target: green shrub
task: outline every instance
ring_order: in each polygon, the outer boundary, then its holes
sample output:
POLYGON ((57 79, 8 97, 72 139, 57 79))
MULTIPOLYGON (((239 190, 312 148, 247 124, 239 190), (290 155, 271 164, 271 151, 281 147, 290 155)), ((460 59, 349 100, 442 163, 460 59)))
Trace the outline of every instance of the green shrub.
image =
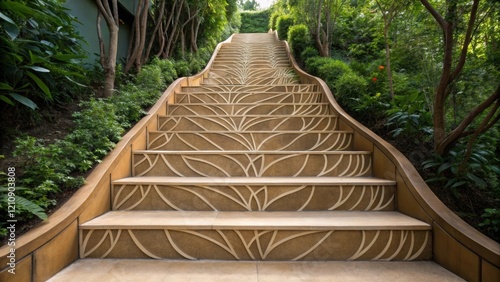
POLYGON ((495 241, 500 241, 500 209, 492 208, 486 208, 485 210, 484 208, 484 212, 482 215, 483 222, 479 224, 479 226, 485 228, 490 235, 492 239, 497 240, 495 241))
POLYGON ((191 75, 191 70, 187 61, 183 60, 179 60, 175 61, 175 68, 177 73, 179 77, 186 77, 191 75))
POLYGON ((136 83, 139 87, 144 88, 148 88, 152 90, 160 91, 166 87, 166 85, 162 70, 158 65, 154 64, 150 64, 143 67, 136 77, 136 83))
MULTIPOLYGON (((300 24, 302 25, 295 25, 289 28, 288 35, 288 41, 292 50, 296 57, 301 55, 304 50, 308 47, 310 46, 311 42, 310 33, 309 35, 309 30, 306 25, 300 24)), ((298 58, 302 59, 301 57, 298 58)))
MULTIPOLYGON (((412 136, 419 140, 424 140, 429 139, 432 134, 432 123, 433 125, 432 115, 430 111, 425 97, 422 92, 414 92, 410 95, 396 95, 391 103, 392 107, 385 112, 388 117, 386 124, 391 130, 390 132, 394 138, 395 137, 401 134, 408 136, 412 136)), ((389 94, 384 96, 389 97, 389 94)))
POLYGON ((161 70, 163 77, 164 80, 166 84, 170 84, 171 83, 178 77, 174 62, 170 60, 164 59, 160 59, 156 57, 152 60, 151 64, 154 64, 158 66, 161 70))
POLYGON ((319 70, 323 65, 328 63, 331 59, 329 58, 317 56, 318 57, 314 57, 308 58, 305 62, 305 71, 315 76, 319 76, 319 70))
POLYGON ((279 18, 281 14, 279 12, 275 12, 271 15, 269 23, 269 28, 274 31, 275 29, 276 31, 277 23, 277 19, 279 18))
POLYGON ((338 102, 344 107, 348 110, 354 111, 356 105, 355 100, 363 96, 366 92, 367 87, 368 83, 361 77, 352 72, 346 72, 336 80, 335 85, 336 90, 334 93, 338 102))
POLYGON ((247 11, 241 13, 241 20, 240 33, 264 33, 268 31, 268 24, 270 20, 270 10, 264 10, 262 11, 255 11, 245 12, 247 11))
POLYGON ((85 80, 85 71, 78 60, 85 57, 84 52, 79 42, 84 39, 74 30, 74 24, 78 21, 67 13, 67 9, 62 6, 58 1, 39 0, 35 1, 0 1, 0 9, 2 13, 0 19, 0 103, 15 105, 14 101, 35 110, 38 103, 50 104, 68 100, 75 96, 75 89, 78 89, 75 80, 85 80))
POLYGON ((337 90, 336 85, 337 80, 345 74, 352 72, 348 65, 342 61, 330 59, 323 64, 318 67, 318 74, 322 79, 326 81, 327 84, 330 88, 333 91, 337 90))
POLYGON ((134 122, 136 122, 146 114, 146 113, 143 109, 146 103, 140 95, 142 91, 137 86, 133 85, 128 85, 120 89, 119 95, 113 95, 111 98, 111 102, 115 107, 116 111, 117 121, 126 128, 130 127, 134 122))
POLYGON ((309 46, 310 47, 306 47, 305 50, 303 50, 301 54, 300 53, 301 58, 304 62, 311 58, 320 56, 318 51, 315 47, 309 46))
POLYGON ((288 32, 290 27, 294 24, 294 18, 288 15, 283 15, 278 18, 276 26, 277 33, 280 40, 286 40, 288 36, 288 32))

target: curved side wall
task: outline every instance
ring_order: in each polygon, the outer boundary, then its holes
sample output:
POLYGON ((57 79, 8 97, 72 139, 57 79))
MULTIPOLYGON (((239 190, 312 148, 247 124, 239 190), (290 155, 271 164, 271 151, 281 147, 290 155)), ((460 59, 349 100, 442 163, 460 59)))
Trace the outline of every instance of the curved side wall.
POLYGON ((166 104, 173 101, 175 93, 185 86, 199 85, 207 74, 216 56, 222 45, 231 41, 232 37, 223 42, 218 44, 209 62, 204 70, 195 76, 180 78, 173 82, 167 89, 145 117, 138 122, 122 139, 117 145, 94 170, 86 179, 86 184, 79 189, 72 198, 60 208, 45 221, 38 225, 27 233, 16 239, 13 247, 7 245, 0 247, 0 281, 14 281, 18 282, 31 281, 44 281, 78 259, 79 247, 78 229, 79 225, 105 213, 111 210, 110 186, 113 180, 131 176, 132 151, 146 149, 146 133, 151 130, 156 130, 158 122, 157 115, 166 113, 166 104), (15 249, 15 274, 8 273, 12 253, 11 247, 15 249))
POLYGON ((384 178, 397 181, 396 196, 396 208, 400 212, 431 224, 433 228, 433 258, 435 262, 468 281, 500 281, 500 245, 470 226, 449 209, 436 197, 407 158, 391 145, 351 117, 339 106, 330 90, 324 81, 305 72, 298 66, 292 55, 287 42, 282 42, 286 47, 293 65, 302 83, 316 84, 323 93, 326 100, 332 104, 335 110, 339 114, 340 129, 354 131, 354 146, 356 150, 368 150, 373 152, 373 172, 375 177, 384 178))

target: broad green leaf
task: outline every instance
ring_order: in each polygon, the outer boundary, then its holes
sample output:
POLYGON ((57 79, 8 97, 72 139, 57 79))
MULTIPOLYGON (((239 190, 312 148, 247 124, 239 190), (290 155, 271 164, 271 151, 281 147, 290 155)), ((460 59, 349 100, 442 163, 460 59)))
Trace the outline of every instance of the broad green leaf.
POLYGON ((47 61, 47 60, 34 54, 33 53, 30 49, 29 51, 30 59, 31 64, 43 63, 47 61))
POLYGON ((16 204, 25 209, 34 215, 35 215, 40 218, 40 219, 45 220, 47 219, 47 215, 45 214, 44 209, 32 202, 25 198, 18 196, 16 196, 16 204))
POLYGON ((0 95, 0 100, 5 102, 5 103, 9 104, 13 106, 14 104, 9 98, 3 95, 0 95))
POLYGON ((478 185, 482 187, 488 186, 487 185, 487 183, 482 179, 471 173, 467 173, 467 177, 471 180, 473 181, 478 185))
POLYGON ((47 97, 51 99, 52 98, 50 90, 44 82, 38 77, 34 74, 28 71, 26 73, 29 77, 33 79, 33 80, 38 86, 46 95, 47 97))
POLYGON ((0 18, 11 24, 16 25, 14 21, 9 17, 1 12, 0 13, 0 18))
POLYGON ((81 87, 87 87, 87 86, 77 82, 68 76, 65 76, 68 80, 81 87))
POLYGON ((62 61, 70 61, 72 59, 77 59, 86 58, 86 56, 85 55, 75 54, 57 54, 53 56, 53 58, 62 61))
POLYGON ((0 82, 0 90, 13 90, 13 87, 6 83, 2 82, 0 82))
POLYGON ((438 168, 437 173, 439 174, 446 170, 452 166, 452 163, 450 162, 448 162, 443 164, 438 168))
POLYGON ((6 23, 4 26, 4 28, 6 32, 11 39, 11 40, 15 40, 18 36, 20 32, 20 31, 17 25, 9 23, 6 23))
POLYGON ((20 95, 16 93, 9 93, 10 96, 17 101, 22 104, 34 110, 37 108, 37 105, 30 99, 24 96, 20 95))
POLYGON ((48 73, 51 71, 47 69, 42 67, 36 66, 26 66, 26 68, 29 68, 35 71, 44 73, 48 73))

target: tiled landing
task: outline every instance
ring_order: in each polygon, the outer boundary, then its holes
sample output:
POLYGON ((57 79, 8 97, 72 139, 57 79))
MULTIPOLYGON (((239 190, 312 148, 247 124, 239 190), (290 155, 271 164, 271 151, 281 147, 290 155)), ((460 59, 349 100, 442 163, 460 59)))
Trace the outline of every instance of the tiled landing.
POLYGON ((344 282, 361 281, 388 282, 392 281, 419 282, 423 281, 428 282, 437 281, 441 282, 454 281, 464 281, 450 272, 436 264, 428 261, 424 262, 242 262, 230 261, 226 262, 212 261, 182 261, 150 260, 82 259, 74 263, 47 281, 54 282, 87 281, 110 282, 139 281, 143 282, 152 281, 157 282, 161 281, 204 282, 230 282, 239 281, 250 282, 299 281, 324 282, 340 281, 344 282))

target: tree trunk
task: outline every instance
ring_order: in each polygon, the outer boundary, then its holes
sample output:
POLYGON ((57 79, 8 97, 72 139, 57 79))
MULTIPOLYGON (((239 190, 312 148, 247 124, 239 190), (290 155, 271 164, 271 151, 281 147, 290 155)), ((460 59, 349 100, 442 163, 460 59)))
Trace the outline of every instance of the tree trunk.
POLYGON ((151 35, 148 45, 146 49, 145 56, 144 56, 146 60, 149 59, 150 53, 156 38, 157 34, 160 35, 159 38, 160 51, 162 48, 162 43, 163 45, 161 34, 161 28, 163 24, 163 20, 165 9, 165 0, 161 0, 161 3, 158 12, 158 17, 156 18, 156 22, 155 27, 151 35))
POLYGON ((461 51, 454 70, 453 68, 454 30, 453 22, 457 15, 457 7, 456 2, 448 3, 446 19, 426 0, 419 0, 423 5, 434 18, 441 28, 443 32, 444 46, 443 65, 442 72, 439 82, 435 92, 433 116, 434 142, 434 148, 436 153, 440 155, 445 155, 450 150, 452 145, 461 138, 469 135, 474 134, 475 130, 466 131, 467 127, 483 112, 486 110, 499 98, 498 89, 485 101, 472 110, 460 124, 457 128, 453 129, 449 134, 446 130, 445 109, 446 100, 450 92, 449 87, 460 73, 464 67, 469 46, 471 42, 480 0, 474 0, 470 11, 470 15, 466 33, 461 46, 461 51))
POLYGON ((105 72, 104 89, 103 97, 111 97, 114 90, 114 86, 116 70, 116 64, 118 49, 119 20, 118 15, 118 7, 117 0, 108 1, 96 0, 96 3, 98 7, 98 16, 97 25, 101 53, 100 55, 102 68, 105 72), (105 18, 109 33, 109 39, 107 53, 105 49, 100 24, 100 18, 101 14, 105 18), (112 7, 108 6, 111 1, 112 7))
POLYGON ((390 46, 388 33, 389 31, 389 26, 385 24, 384 30, 384 34, 386 53, 386 70, 387 72, 391 99, 394 100, 394 95, 393 78, 391 69, 390 54, 390 46))
POLYGON ((127 62, 124 69, 124 73, 128 73, 133 65, 135 64, 137 72, 139 72, 143 61, 144 45, 145 47, 147 22, 149 11, 149 0, 140 0, 137 6, 136 11, 135 17, 133 25, 134 26, 134 30, 132 34, 130 46, 133 46, 132 50, 129 46, 129 54, 127 58, 127 62))

